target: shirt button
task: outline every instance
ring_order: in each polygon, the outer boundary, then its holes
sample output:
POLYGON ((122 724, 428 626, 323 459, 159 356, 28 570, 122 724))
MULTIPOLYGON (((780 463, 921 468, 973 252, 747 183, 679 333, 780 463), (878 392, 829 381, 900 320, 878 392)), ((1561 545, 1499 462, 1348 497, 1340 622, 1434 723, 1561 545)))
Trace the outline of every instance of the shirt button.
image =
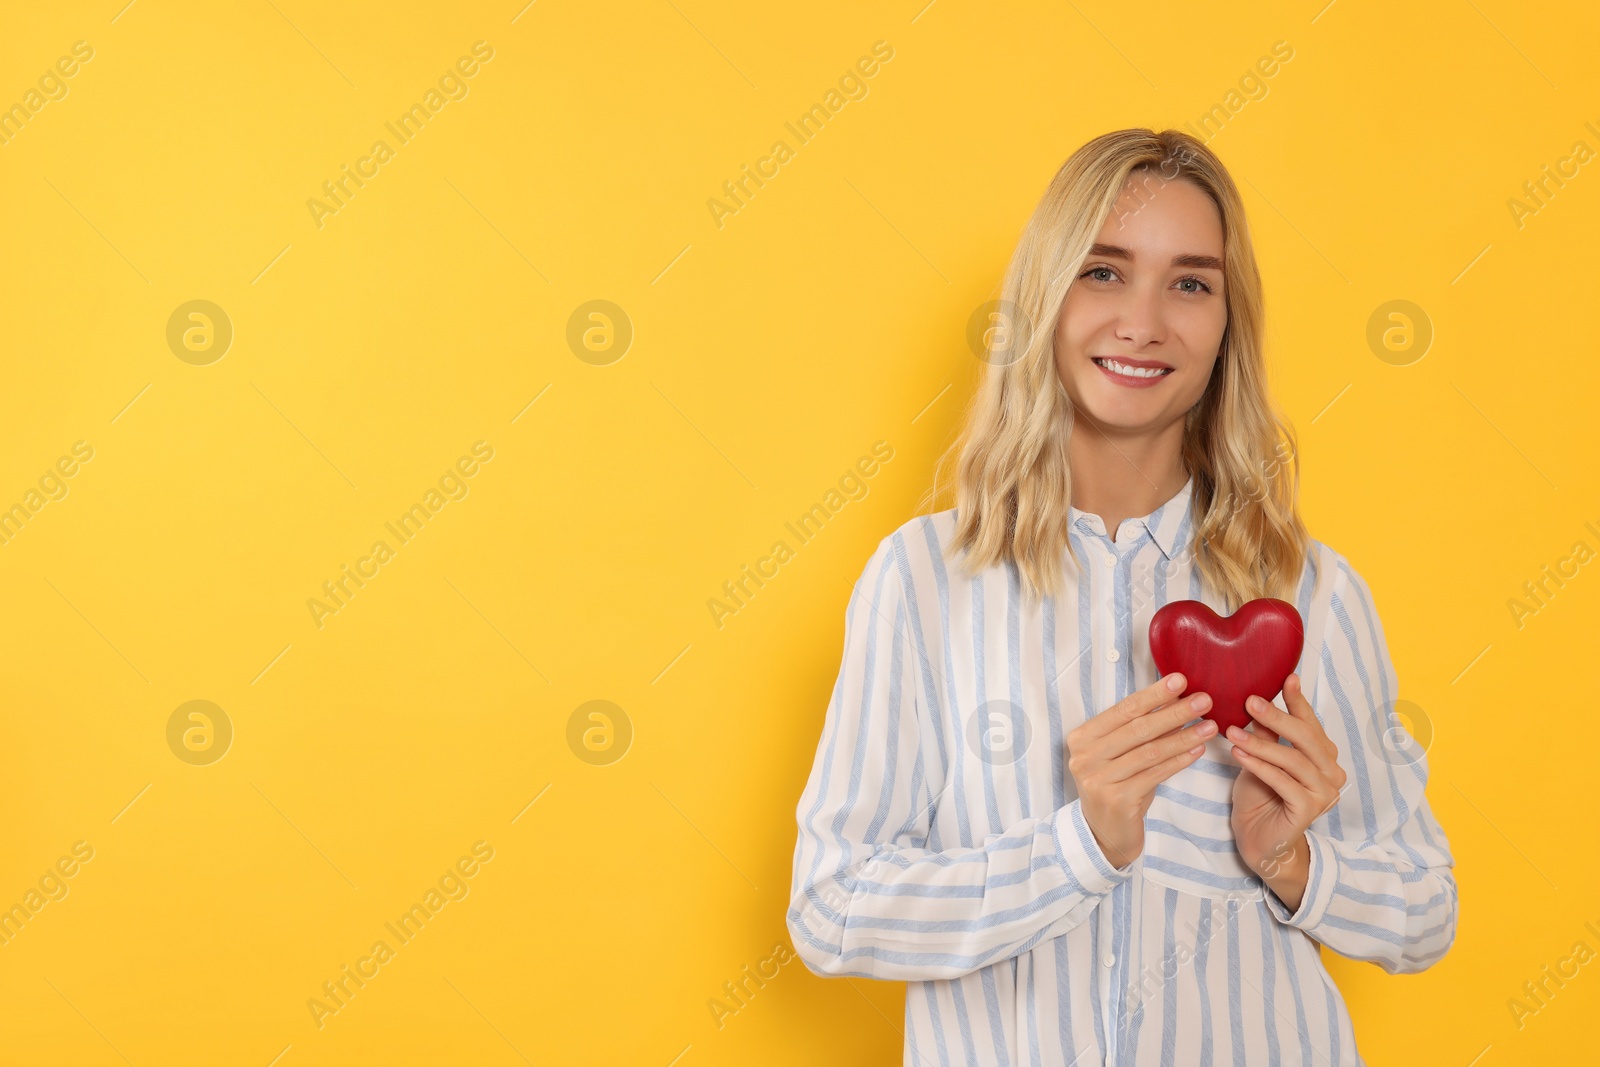
POLYGON ((1112 953, 1107 953, 1102 960, 1103 965, 1108 968, 1114 966, 1115 961, 1115 957, 1112 953))
POLYGON ((1108 555, 1104 558, 1104 562, 1107 567, 1115 567, 1117 562, 1115 555, 1108 555))
POLYGON ((1118 650, 1114 648, 1107 650, 1106 657, 1110 662, 1117 662, 1120 658, 1120 654, 1118 650))

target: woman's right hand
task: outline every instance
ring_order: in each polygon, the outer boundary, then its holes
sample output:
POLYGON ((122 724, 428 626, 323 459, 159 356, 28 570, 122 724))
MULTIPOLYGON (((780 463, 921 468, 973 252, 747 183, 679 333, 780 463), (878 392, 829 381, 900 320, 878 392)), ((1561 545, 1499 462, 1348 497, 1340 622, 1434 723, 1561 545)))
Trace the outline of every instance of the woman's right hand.
POLYGON ((1211 698, 1202 692, 1175 699, 1187 683, 1183 675, 1174 673, 1135 693, 1068 732, 1066 766, 1077 786, 1083 814, 1104 854, 1120 870, 1140 855, 1144 842, 1144 820, 1158 784, 1196 760, 1204 750, 1204 742, 1216 733, 1216 724, 1208 718, 1184 730, 1177 728, 1211 708, 1211 698))

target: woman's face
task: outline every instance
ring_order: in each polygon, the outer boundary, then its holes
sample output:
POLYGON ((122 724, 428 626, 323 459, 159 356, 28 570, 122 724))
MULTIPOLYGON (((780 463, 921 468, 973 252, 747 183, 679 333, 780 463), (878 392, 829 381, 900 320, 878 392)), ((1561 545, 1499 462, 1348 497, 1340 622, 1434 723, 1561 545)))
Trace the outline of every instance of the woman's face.
POLYGON ((1191 181, 1135 171, 1125 187, 1063 303, 1054 342, 1057 373, 1076 408, 1101 427, 1136 433, 1157 431, 1182 417, 1203 395, 1217 358, 1226 322, 1223 263, 1224 238, 1220 212, 1207 193, 1191 181), (1108 361, 1120 361, 1122 373, 1108 361))

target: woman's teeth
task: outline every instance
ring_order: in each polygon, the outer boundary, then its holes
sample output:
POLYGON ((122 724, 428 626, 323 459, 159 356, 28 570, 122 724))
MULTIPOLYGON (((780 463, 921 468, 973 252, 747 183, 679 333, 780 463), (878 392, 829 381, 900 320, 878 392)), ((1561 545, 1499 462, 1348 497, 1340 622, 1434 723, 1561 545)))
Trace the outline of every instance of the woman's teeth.
POLYGON ((1150 378, 1159 376, 1170 372, 1172 368, 1140 368, 1129 366, 1112 359, 1095 359, 1094 362, 1111 370, 1116 373, 1131 377, 1150 378))

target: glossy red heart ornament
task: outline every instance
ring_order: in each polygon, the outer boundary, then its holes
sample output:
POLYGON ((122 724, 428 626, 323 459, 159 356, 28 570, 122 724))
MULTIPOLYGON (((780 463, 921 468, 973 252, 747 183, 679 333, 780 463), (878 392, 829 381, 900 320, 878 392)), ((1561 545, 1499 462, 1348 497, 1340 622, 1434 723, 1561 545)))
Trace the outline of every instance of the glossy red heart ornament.
POLYGON ((1168 603, 1155 613, 1149 626, 1149 649, 1161 675, 1180 671, 1188 681, 1185 693, 1207 692, 1214 704, 1204 717, 1214 720, 1222 737, 1231 724, 1243 728, 1254 719, 1244 708, 1247 696, 1256 694, 1269 701, 1281 692, 1284 682, 1299 662, 1304 639, 1303 621, 1293 604, 1274 598, 1259 598, 1244 603, 1233 615, 1223 618, 1199 600, 1181 600, 1168 603))

